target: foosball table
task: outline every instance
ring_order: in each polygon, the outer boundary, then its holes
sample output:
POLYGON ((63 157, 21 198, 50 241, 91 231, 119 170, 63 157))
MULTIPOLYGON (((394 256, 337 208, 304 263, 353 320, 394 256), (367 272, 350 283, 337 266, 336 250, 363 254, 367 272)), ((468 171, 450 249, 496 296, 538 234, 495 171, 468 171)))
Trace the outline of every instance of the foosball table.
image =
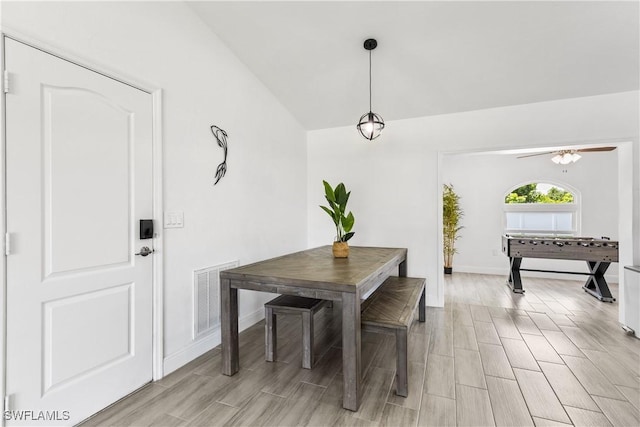
POLYGON ((513 292, 524 293, 520 271, 530 271, 586 275, 590 276, 582 288, 587 292, 602 301, 609 302, 615 301, 605 280, 604 275, 611 262, 618 262, 618 242, 605 239, 598 239, 583 237, 565 237, 519 236, 503 235, 502 240, 502 252, 510 258, 510 272, 507 284, 512 288, 513 292), (521 268, 522 258, 537 258, 586 261, 589 269, 589 273, 521 268))

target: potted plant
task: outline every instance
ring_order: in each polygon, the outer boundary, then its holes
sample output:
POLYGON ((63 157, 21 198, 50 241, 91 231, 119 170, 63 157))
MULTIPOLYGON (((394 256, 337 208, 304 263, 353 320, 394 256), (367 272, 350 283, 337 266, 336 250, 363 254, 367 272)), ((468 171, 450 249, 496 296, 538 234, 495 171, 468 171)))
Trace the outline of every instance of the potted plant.
POLYGON ((444 274, 452 274, 452 265, 453 257, 456 252, 455 243, 459 237, 459 231, 464 227, 460 225, 460 221, 464 213, 460 206, 460 197, 455 192, 452 184, 444 184, 443 193, 443 243, 444 265, 444 274))
POLYGON ((323 180, 325 192, 325 197, 330 207, 320 206, 332 219, 336 228, 336 237, 333 246, 333 255, 337 258, 344 258, 348 257, 349 249, 347 241, 355 234, 351 231, 355 220, 351 211, 346 214, 346 208, 350 194, 346 189, 343 183, 338 184, 334 189, 330 184, 323 180))

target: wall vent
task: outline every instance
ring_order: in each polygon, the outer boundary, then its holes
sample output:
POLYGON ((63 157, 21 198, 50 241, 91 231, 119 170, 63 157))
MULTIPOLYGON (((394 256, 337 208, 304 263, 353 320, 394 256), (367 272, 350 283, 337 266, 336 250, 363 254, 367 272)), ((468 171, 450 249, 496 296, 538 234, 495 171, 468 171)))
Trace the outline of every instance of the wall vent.
POLYGON ((220 271, 230 269, 238 266, 238 262, 235 261, 193 271, 193 300, 194 304, 193 311, 193 339, 197 340, 207 335, 220 326, 220 310, 219 295, 220 297, 219 275, 220 271))

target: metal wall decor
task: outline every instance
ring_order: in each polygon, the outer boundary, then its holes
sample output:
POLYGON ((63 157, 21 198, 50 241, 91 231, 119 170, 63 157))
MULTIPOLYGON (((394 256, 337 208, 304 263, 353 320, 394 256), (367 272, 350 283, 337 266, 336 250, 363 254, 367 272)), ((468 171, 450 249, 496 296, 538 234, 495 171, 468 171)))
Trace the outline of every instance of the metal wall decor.
POLYGON ((380 115, 372 112, 372 103, 371 101, 372 95, 371 60, 371 51, 377 47, 377 41, 374 39, 367 39, 364 43, 365 50, 369 51, 369 104, 370 108, 368 113, 363 114, 360 118, 357 128, 361 135, 370 141, 378 137, 381 133, 385 126, 384 121, 380 115))
POLYGON ((227 170, 227 163, 226 165, 228 151, 227 142, 227 133, 219 127, 212 125, 211 127, 211 131, 216 139, 219 146, 223 149, 224 153, 224 157, 223 162, 218 165, 216 170, 215 179, 214 185, 216 185, 225 174, 227 170))

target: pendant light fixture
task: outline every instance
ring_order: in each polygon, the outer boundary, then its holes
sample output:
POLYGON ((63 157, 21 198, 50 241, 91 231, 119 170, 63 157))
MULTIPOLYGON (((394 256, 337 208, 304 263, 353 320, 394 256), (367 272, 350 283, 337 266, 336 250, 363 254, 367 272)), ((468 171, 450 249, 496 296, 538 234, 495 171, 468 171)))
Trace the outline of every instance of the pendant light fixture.
POLYGON ((385 125, 382 117, 378 114, 372 112, 371 101, 372 95, 371 84, 372 86, 371 71, 371 51, 377 47, 377 41, 374 39, 367 39, 364 43, 365 50, 369 51, 369 101, 370 99, 369 108, 369 112, 361 116, 358 123, 357 128, 361 135, 365 138, 370 141, 378 137, 381 133, 385 125))

